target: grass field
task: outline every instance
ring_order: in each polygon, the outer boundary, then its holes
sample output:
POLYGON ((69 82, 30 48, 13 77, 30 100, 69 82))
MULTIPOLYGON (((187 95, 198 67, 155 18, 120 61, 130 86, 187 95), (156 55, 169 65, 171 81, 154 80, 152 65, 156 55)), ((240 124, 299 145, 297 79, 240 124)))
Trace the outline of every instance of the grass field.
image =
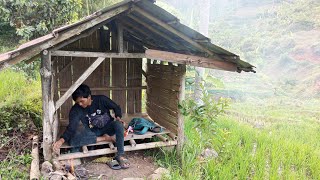
POLYGON ((217 122, 217 133, 203 131, 200 136, 193 126, 194 122, 186 119, 186 134, 188 138, 182 158, 182 167, 178 167, 178 160, 175 160, 173 152, 158 153, 158 156, 164 156, 163 160, 159 160, 160 164, 168 167, 171 171, 170 179, 320 179, 320 111, 318 106, 320 102, 315 100, 311 101, 290 104, 286 101, 274 100, 269 101, 258 104, 256 103, 240 103, 232 104, 230 109, 226 115, 218 118, 217 122), (212 148, 219 152, 218 158, 205 159, 201 158, 201 153, 204 148, 212 148))

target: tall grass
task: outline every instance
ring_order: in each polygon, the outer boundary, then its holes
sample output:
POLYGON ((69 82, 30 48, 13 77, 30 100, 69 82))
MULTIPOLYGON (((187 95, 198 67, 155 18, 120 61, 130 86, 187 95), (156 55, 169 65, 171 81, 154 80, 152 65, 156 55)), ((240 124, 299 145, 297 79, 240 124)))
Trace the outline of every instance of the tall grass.
POLYGON ((254 103, 249 103, 233 104, 231 111, 233 113, 222 116, 216 121, 219 131, 215 133, 202 131, 201 136, 194 126, 194 122, 187 118, 185 128, 187 140, 183 153, 181 167, 179 167, 176 153, 170 152, 161 153, 156 156, 165 156, 165 158, 158 160, 161 165, 168 167, 171 172, 169 179, 320 179, 320 133, 318 108, 314 105, 317 101, 313 102, 306 102, 304 108, 298 107, 294 103, 283 107, 280 102, 273 105, 258 106, 254 103), (201 158, 201 152, 207 147, 217 150, 219 154, 218 158, 209 158, 205 159, 201 158), (223 136, 224 140, 218 141, 208 141, 209 138, 221 139, 223 136))
POLYGON ((41 85, 39 77, 35 80, 31 80, 26 78, 23 72, 17 72, 10 69, 6 69, 6 70, 0 72, 0 107, 4 105, 5 104, 11 104, 19 102, 23 102, 27 100, 34 99, 39 99, 41 96, 41 85))

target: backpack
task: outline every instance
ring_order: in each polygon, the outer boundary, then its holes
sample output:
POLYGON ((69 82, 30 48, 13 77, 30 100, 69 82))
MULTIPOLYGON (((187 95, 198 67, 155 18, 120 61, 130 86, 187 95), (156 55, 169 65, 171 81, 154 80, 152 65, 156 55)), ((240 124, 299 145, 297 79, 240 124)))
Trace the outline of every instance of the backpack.
POLYGON ((144 134, 149 130, 153 132, 158 133, 163 131, 163 128, 159 126, 158 126, 153 122, 143 118, 134 118, 129 122, 128 126, 131 126, 133 129, 135 134, 142 135, 144 134))

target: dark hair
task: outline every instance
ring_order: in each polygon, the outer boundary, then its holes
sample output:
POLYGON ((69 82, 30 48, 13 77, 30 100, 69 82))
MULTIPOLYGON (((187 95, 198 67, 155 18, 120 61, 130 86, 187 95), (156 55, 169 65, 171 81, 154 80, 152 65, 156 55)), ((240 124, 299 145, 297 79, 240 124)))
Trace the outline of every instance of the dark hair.
POLYGON ((72 98, 75 102, 76 100, 76 99, 80 97, 87 98, 91 95, 91 91, 89 87, 90 86, 84 85, 86 84, 81 84, 72 94, 72 98))

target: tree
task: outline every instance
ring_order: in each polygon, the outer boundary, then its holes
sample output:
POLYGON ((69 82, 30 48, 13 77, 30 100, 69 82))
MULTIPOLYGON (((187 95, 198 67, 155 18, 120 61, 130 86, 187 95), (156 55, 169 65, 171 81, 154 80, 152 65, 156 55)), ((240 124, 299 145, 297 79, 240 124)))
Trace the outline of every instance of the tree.
POLYGON ((75 21, 79 19, 78 15, 81 9, 82 5, 81 0, 57 0, 53 1, 33 0, 12 0, 8 1, 4 0, 0 0, 0 19, 5 22, 9 22, 11 26, 15 28, 17 34, 27 40, 33 39, 40 36, 45 34, 60 25, 66 24, 75 21))
MULTIPOLYGON (((206 36, 208 36, 209 21, 210 11, 210 0, 199 0, 200 7, 201 13, 199 13, 200 17, 199 26, 199 32, 206 36)), ((203 104, 202 100, 203 90, 202 92, 204 79, 205 69, 200 67, 196 67, 195 70, 196 71, 195 76, 195 80, 194 99, 195 101, 198 105, 203 104)))

